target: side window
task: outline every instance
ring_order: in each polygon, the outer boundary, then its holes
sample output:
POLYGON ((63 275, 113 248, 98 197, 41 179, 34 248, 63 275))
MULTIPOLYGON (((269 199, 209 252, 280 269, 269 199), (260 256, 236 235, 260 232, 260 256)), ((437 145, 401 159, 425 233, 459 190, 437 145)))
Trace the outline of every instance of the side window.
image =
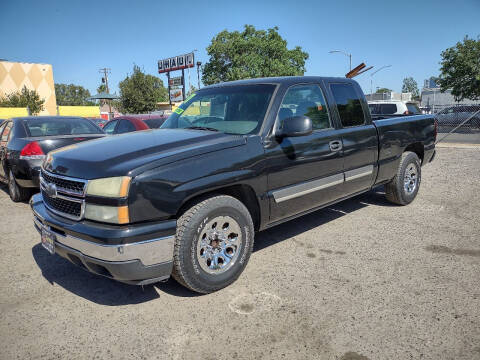
POLYGON ((129 121, 127 120, 121 120, 117 129, 117 133, 120 134, 125 133, 132 132, 136 130, 135 126, 129 121))
POLYGON ((10 139, 9 138, 13 124, 11 120, 10 122, 7 123, 2 134, 1 140, 2 142, 6 142, 10 139))
POLYGON ((104 127, 103 129, 105 133, 110 135, 113 134, 116 125, 118 121, 117 120, 113 120, 113 121, 108 122, 104 127))
POLYGON ((365 120, 362 106, 359 98, 355 91, 354 87, 350 84, 344 83, 339 84, 331 84, 330 87, 336 103, 341 122, 343 127, 359 126, 365 123, 365 120))
POLYGON ((330 120, 324 97, 319 86, 315 85, 297 85, 290 88, 285 95, 279 110, 278 117, 281 122, 286 118, 294 116, 308 116, 312 121, 313 129, 316 130, 330 128, 331 126, 330 120))

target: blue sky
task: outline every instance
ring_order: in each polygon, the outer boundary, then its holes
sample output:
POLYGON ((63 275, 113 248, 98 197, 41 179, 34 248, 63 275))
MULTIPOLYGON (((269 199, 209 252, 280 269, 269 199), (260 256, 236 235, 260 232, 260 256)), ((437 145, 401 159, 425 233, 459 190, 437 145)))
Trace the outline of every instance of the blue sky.
MULTIPOLYGON (((131 70, 134 63, 140 66, 148 73, 156 74, 157 59, 183 54, 197 48, 196 60, 208 61, 206 48, 215 34, 223 30, 241 30, 246 23, 264 29, 278 25, 280 34, 288 41, 288 47, 300 46, 311 55, 306 64, 306 75, 343 76, 348 70, 348 58, 341 54, 328 54, 329 50, 340 49, 351 53, 354 66, 363 61, 378 68, 384 65, 393 65, 373 75, 374 87, 387 87, 399 92, 404 77, 413 76, 420 86, 427 77, 438 74, 441 51, 461 40, 466 35, 476 38, 480 33, 480 0, 445 0, 363 1, 280 1, 243 0, 239 1, 122 1, 50 1, 2 0, 0 7, 0 58, 12 61, 49 63, 53 65, 55 82, 80 84, 94 93, 101 80, 98 68, 111 67, 110 83, 114 91, 118 89, 117 85, 131 70)), ((366 93, 370 91, 370 75, 367 73, 356 78, 366 93)), ((191 71, 192 84, 196 85, 196 71, 191 71)))

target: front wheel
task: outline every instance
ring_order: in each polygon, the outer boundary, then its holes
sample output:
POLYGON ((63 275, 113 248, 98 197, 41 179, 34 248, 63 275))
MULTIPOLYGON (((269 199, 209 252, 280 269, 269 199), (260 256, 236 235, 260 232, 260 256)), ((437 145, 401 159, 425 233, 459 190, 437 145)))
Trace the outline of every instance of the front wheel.
POLYGON ((246 266, 253 248, 254 236, 254 228, 252 219, 248 210, 242 202, 230 196, 220 195, 208 198, 191 207, 178 219, 174 253, 174 265, 172 275, 179 283, 194 291, 201 293, 211 293, 227 286, 234 282, 240 275, 246 266))
POLYGON ((412 152, 403 152, 400 163, 395 176, 390 182, 385 185, 386 198, 391 202, 400 205, 406 205, 412 202, 415 198, 419 189, 421 181, 421 163, 416 153, 412 152))

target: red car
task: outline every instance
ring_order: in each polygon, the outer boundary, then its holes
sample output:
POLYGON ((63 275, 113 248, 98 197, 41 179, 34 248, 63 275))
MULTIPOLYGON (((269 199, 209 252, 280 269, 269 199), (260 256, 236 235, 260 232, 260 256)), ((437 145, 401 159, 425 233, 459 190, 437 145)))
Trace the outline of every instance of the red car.
POLYGON ((128 115, 117 117, 105 124, 103 128, 104 132, 108 135, 119 134, 150 129, 159 128, 167 118, 166 116, 162 116, 149 114, 141 114, 137 115, 128 115))

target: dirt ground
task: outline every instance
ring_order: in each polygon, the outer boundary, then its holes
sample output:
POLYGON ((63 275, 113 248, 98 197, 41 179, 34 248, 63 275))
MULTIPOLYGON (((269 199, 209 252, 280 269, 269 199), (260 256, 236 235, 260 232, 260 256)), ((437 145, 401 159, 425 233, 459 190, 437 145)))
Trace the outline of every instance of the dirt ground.
POLYGON ((405 207, 393 206, 385 201, 382 188, 257 234, 255 249, 246 270, 235 284, 214 294, 199 296, 186 290, 172 280, 144 288, 126 285, 90 274, 57 256, 52 256, 39 245, 39 236, 34 229, 28 203, 11 203, 4 187, 0 194, 0 312, 1 359, 111 359, 339 359, 343 360, 404 359, 480 359, 480 149, 439 148, 435 162, 424 167, 421 189, 415 202, 405 207))

